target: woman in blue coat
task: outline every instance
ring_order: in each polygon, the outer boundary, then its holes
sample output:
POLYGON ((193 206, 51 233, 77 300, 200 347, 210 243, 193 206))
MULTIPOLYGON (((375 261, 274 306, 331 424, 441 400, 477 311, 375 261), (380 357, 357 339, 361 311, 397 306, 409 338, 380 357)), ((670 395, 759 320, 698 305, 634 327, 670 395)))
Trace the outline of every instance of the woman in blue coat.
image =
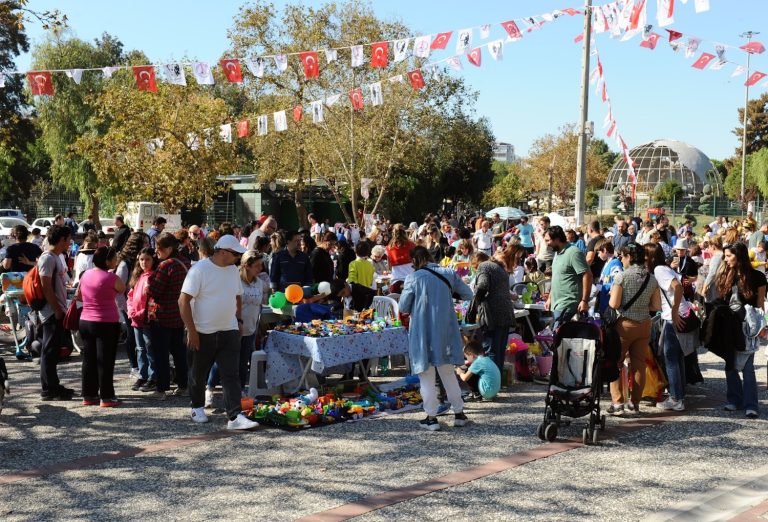
POLYGON ((399 303, 400 312, 410 313, 409 354, 413 373, 419 375, 422 399, 427 418, 420 422, 420 427, 433 431, 441 429, 437 417, 438 399, 434 372, 439 373, 455 415, 454 426, 464 426, 468 421, 463 412, 463 402, 458 382, 454 372, 454 366, 463 364, 463 344, 452 298, 455 293, 463 300, 470 300, 473 296, 471 289, 450 268, 442 268, 433 262, 426 248, 417 246, 411 253, 415 271, 406 277, 399 303))

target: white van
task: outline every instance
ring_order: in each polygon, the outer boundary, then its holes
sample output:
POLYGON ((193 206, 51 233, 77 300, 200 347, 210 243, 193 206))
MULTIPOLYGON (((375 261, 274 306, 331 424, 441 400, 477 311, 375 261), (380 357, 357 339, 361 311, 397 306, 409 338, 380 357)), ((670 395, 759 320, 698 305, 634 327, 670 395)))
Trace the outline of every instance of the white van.
POLYGON ((151 202, 128 202, 126 206, 126 211, 124 215, 126 224, 133 229, 147 231, 151 228, 154 221, 157 217, 164 217, 167 221, 165 229, 167 231, 172 232, 181 228, 181 218, 180 214, 166 214, 162 204, 151 202))

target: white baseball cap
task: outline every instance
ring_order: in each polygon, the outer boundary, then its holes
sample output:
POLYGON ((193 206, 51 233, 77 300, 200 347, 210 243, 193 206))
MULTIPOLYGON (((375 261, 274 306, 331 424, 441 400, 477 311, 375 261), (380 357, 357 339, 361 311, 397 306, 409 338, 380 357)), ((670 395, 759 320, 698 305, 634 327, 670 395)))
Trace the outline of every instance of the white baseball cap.
POLYGON ((214 247, 215 250, 227 250, 241 254, 243 254, 246 252, 246 248, 242 246, 239 242, 234 236, 230 235, 223 235, 217 242, 214 247))

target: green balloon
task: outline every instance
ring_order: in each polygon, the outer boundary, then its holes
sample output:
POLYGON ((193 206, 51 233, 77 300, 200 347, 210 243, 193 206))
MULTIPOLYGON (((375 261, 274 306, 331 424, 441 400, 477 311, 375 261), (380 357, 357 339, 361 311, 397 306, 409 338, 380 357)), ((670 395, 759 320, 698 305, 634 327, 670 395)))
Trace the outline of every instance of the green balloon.
POLYGON ((269 298, 269 303, 270 307, 277 309, 282 309, 286 305, 287 301, 284 292, 276 292, 269 298))

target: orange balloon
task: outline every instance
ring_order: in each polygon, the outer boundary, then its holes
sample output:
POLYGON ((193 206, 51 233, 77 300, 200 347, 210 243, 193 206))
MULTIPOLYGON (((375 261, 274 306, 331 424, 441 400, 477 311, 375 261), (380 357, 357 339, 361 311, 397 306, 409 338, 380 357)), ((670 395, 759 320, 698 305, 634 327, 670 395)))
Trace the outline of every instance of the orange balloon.
POLYGON ((302 287, 298 285, 294 284, 288 286, 285 290, 286 299, 290 302, 294 304, 298 303, 304 298, 304 293, 302 287))

